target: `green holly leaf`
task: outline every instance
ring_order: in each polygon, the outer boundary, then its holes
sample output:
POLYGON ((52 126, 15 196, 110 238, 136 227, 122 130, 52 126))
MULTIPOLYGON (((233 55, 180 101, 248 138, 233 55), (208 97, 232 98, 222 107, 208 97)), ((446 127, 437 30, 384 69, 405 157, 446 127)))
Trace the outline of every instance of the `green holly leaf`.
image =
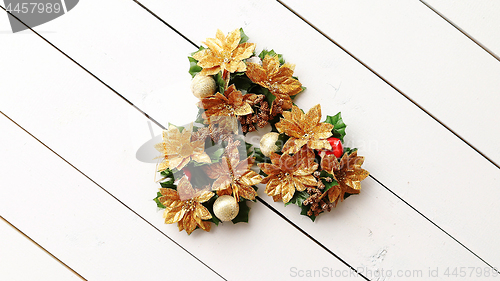
POLYGON ((343 122, 340 111, 339 113, 334 116, 327 116, 325 123, 328 123, 334 125, 334 129, 332 129, 333 137, 339 138, 343 143, 343 139, 346 134, 345 130, 347 125, 343 122))
POLYGON ((300 214, 308 217, 314 222, 316 218, 316 216, 312 215, 311 216, 307 215, 308 210, 309 212, 310 206, 308 205, 309 206, 303 205, 301 207, 301 212, 300 214))
POLYGON ((320 175, 322 183, 326 186, 325 187, 322 191, 323 193, 328 191, 328 190, 334 186, 339 185, 339 183, 335 180, 334 179, 333 175, 325 171, 321 171, 320 175), (328 182, 324 179, 328 177, 332 179, 332 182, 328 182))
POLYGON ((194 54, 206 48, 202 46, 196 51, 190 54, 192 55, 187 57, 190 63, 189 73, 190 73, 192 77, 193 77, 202 70, 202 67, 201 67, 197 65, 198 61, 192 57, 194 54))
POLYGON ((344 147, 344 152, 343 150, 344 155, 346 153, 349 155, 354 152, 358 150, 359 149, 355 148, 344 147))
POLYGON ((262 86, 262 93, 266 98, 266 99, 270 106, 271 106, 272 102, 276 99, 276 96, 270 92, 267 88, 263 88, 262 86))
MULTIPOLYGON (((203 112, 204 114, 205 109, 201 108, 199 108, 198 111, 196 118, 194 122, 195 123, 204 125, 202 124, 204 124, 204 120, 202 116, 203 112)), ((194 128, 197 128, 195 125, 194 128)))
POLYGON ((237 89, 243 93, 248 92, 246 93, 250 92, 250 88, 255 85, 245 74, 244 76, 244 72, 239 72, 241 73, 237 73, 231 74, 231 79, 229 84, 234 84, 237 89))
POLYGON ((240 36, 241 38, 239 43, 241 43, 239 44, 243 43, 247 42, 249 38, 244 32, 242 28, 239 29, 240 33, 240 36))
POLYGON ((163 195, 159 192, 157 192, 157 195, 155 199, 154 197, 154 201, 156 202, 158 208, 166 209, 165 208, 167 207, 165 206, 160 202, 158 198, 162 196, 163 195))
POLYGON ((174 176, 172 170, 171 170, 167 168, 166 170, 160 172, 160 175, 166 178, 173 178, 174 176))
POLYGON ((270 51, 264 49, 259 55, 259 58, 264 59, 266 55, 268 55, 272 57, 278 55, 278 58, 281 65, 282 65, 286 62, 285 61, 282 54, 277 54, 274 50, 270 50, 270 51))
POLYGON ((284 134, 280 134, 276 142, 275 143, 276 147, 277 145, 277 150, 275 151, 281 151, 283 146, 290 137, 284 134))
POLYGON ((257 164, 258 163, 269 163, 271 162, 269 157, 265 156, 261 151, 260 148, 258 148, 254 147, 254 154, 253 154, 255 158, 257 164))
POLYGON ((164 188, 171 188, 176 189, 176 186, 172 183, 174 183, 174 179, 172 178, 168 180, 163 182, 160 182, 161 187, 164 188))
POLYGON ((214 76, 214 80, 215 80, 218 91, 220 93, 224 95, 225 90, 225 86, 226 82, 225 81, 222 77, 221 71, 215 75, 214 76))
POLYGON ((247 155, 246 153, 247 157, 248 157, 252 156, 254 152, 254 148, 253 145, 247 142, 245 142, 246 149, 247 151, 247 155))
POLYGON ((215 200, 219 197, 215 194, 211 199, 201 204, 203 205, 203 206, 207 208, 207 209, 210 213, 212 217, 209 221, 213 222, 216 225, 218 225, 220 221, 215 215, 213 209, 213 205, 215 201, 215 200))
POLYGON ((239 211, 237 216, 232 220, 233 224, 240 223, 238 222, 243 222, 248 223, 248 219, 249 215, 250 207, 247 206, 247 201, 245 200, 243 200, 238 203, 239 205, 239 211))
POLYGON ((299 206, 300 207, 302 207, 303 203, 310 195, 305 191, 296 191, 294 194, 294 195, 290 201, 286 203, 285 202, 285 206, 292 204, 295 204, 299 206))

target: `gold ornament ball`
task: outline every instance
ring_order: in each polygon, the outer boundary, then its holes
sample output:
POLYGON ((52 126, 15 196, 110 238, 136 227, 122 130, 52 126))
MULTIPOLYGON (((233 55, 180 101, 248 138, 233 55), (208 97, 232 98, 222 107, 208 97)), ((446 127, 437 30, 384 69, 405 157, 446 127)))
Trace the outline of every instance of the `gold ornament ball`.
POLYGON ((216 217, 222 221, 230 221, 234 219, 237 215, 239 211, 239 206, 235 198, 229 195, 224 195, 219 197, 218 197, 214 203, 213 208, 216 217))
POLYGON ((260 143, 260 149, 263 154, 268 157, 270 157, 271 152, 275 152, 278 150, 278 146, 274 143, 278 140, 279 134, 275 132, 271 132, 266 134, 261 138, 260 143))
POLYGON ((210 76, 202 75, 198 73, 193 79, 191 83, 191 90, 196 97, 200 99, 215 94, 216 86, 215 80, 210 76))

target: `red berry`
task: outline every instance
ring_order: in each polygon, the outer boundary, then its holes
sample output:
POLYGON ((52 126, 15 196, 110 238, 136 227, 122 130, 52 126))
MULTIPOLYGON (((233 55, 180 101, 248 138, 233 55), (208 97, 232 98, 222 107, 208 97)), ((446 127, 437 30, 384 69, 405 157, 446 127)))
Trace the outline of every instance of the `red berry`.
POLYGON ((330 155, 333 154, 338 158, 340 158, 342 156, 343 152, 343 148, 340 139, 333 137, 331 137, 327 139, 329 142, 332 148, 332 150, 326 150, 326 155, 330 155))
POLYGON ((190 173, 189 169, 185 168, 183 169, 182 169, 184 173, 187 177, 190 182, 191 180, 191 171, 190 173))

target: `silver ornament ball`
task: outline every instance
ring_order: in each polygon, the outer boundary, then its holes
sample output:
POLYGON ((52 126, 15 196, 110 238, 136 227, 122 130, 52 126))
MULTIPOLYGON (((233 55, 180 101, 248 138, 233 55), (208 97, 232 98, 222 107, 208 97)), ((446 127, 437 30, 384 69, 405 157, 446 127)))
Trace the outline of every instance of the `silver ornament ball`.
POLYGON ((214 203, 213 208, 216 217, 222 221, 230 221, 232 220, 238 215, 239 211, 239 206, 235 198, 229 195, 224 195, 219 197, 218 197, 214 203))

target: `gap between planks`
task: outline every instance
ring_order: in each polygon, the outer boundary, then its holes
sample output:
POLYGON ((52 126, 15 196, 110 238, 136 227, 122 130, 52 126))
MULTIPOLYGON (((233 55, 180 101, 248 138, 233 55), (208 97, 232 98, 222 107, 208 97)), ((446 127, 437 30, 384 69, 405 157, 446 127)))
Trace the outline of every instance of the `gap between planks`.
POLYGON ((471 35, 457 25, 448 18, 438 11, 424 0, 419 0, 420 2, 444 20, 451 25, 465 36, 468 38, 485 51, 493 57, 498 61, 500 62, 500 57, 484 45, 482 44, 471 35))
MULTIPOLYGON (((0 113, 20 128, 53 153, 104 191, 128 209, 162 234, 201 263, 223 279, 227 280, 214 270, 190 252, 160 230, 112 194, 60 155, 17 123, 4 113, 1 110, 0 113)), ((83 66, 45 38, 23 22, 14 15, 6 11, 6 12, 14 17, 42 39, 89 74, 100 82, 128 103, 161 128, 165 130, 165 127, 151 117, 103 81, 83 66)), ((369 281, 369 279, 348 263, 339 256, 311 236, 305 231, 287 218, 277 210, 258 197, 258 201, 260 202, 303 234, 329 253, 365 280, 369 281)), ((156 15, 146 7, 137 1, 133 0, 139 5, 165 24, 183 38, 188 41, 197 48, 199 47, 195 44, 171 26, 156 15)), ((0 7, 5 10, 3 6, 0 7)))
MULTIPOLYGON (((282 2, 278 0, 277 1, 282 5, 322 35, 341 49, 398 92, 436 121, 473 149, 498 168, 500 168, 497 164, 490 159, 452 130, 445 125, 439 120, 419 105, 388 81, 348 51, 341 46, 312 24, 282 2)), ((95 75, 34 30, 29 27, 28 28, 45 41, 104 85, 164 130, 162 125, 147 114, 95 75)), ((466 249, 490 267, 494 269, 492 266, 443 229, 388 188, 371 175, 371 177, 379 184, 415 211, 466 249)), ((354 268, 307 233, 288 219, 282 214, 264 201, 260 197, 258 201, 262 203, 309 238, 350 268, 354 270, 354 268)), ((79 172, 90 180, 130 210, 147 222, 146 220, 122 202, 75 167, 42 142, 11 119, 5 116, 26 132, 79 172)), ((189 39, 138 1, 133 0, 140 6, 166 25, 180 36, 197 48, 200 48, 189 39)), ((213 270, 170 238, 164 234, 164 235, 213 271, 213 270)), ((369 280, 361 274, 360 274, 365 280, 369 280)), ((148 222, 152 226, 159 231, 161 231, 148 222)), ((469 37, 472 40, 477 43, 476 41, 469 37)), ((224 279, 224 278, 214 271, 217 274, 224 279)))
POLYGON ((294 14, 308 25, 319 33, 355 60, 396 91, 417 107, 458 138, 479 154, 489 162, 500 170, 500 165, 487 156, 482 152, 441 121, 422 106, 417 103, 393 84, 387 80, 381 75, 358 58, 330 37, 309 21, 303 17, 297 12, 287 5, 280 0, 275 0, 287 9, 294 14))
MULTIPOLYGON (((74 169, 81 174, 106 193, 125 207, 144 221, 171 241, 179 247, 198 261, 224 280, 227 280, 217 272, 209 266, 170 237, 164 233, 143 217, 119 199, 88 176, 48 146, 39 139, 32 134, 17 123, 4 113, 1 110, 0 113, 29 135, 54 154, 69 165, 74 169)), ((42 249, 62 263, 64 265, 76 273, 75 271, 58 259, 56 257, 39 245, 42 249)), ((25 234, 18 230, 29 239, 38 245, 38 244, 25 234)), ((16 227, 12 225, 12 223, 11 226, 16 227)))
POLYGON ((0 215, 0 220, 3 221, 18 232, 19 233, 30 241, 47 254, 53 258, 62 265, 74 274, 83 280, 88 281, 84 277, 77 272, 61 260, 54 255, 23 232, 22 231, 0 215))

